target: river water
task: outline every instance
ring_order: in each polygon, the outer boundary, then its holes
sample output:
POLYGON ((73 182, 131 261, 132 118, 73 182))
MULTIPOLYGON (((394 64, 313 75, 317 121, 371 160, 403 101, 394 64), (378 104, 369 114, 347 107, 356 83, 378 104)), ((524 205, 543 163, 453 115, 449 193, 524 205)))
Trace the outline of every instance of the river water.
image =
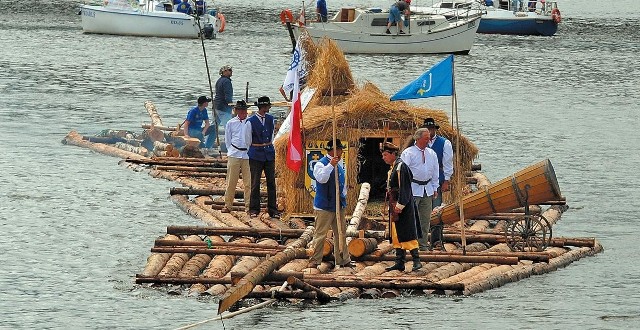
MULTIPOLYGON (((201 223, 182 212, 168 198, 168 189, 175 185, 117 165, 118 159, 60 143, 70 129, 91 135, 107 128, 140 131, 139 124, 149 121, 142 102, 152 99, 167 125, 179 123, 198 95, 207 94, 208 86, 200 41, 91 35, 82 34, 75 0, 14 2, 0 0, 0 201, 1 245, 0 264, 0 328, 172 328, 213 317, 218 305, 207 299, 169 295, 162 291, 135 286, 134 275, 142 270, 154 239, 164 233, 167 225, 196 225, 201 223)), ((640 260, 637 255, 640 178, 633 170, 640 167, 639 137, 640 117, 640 3, 636 0, 560 1, 563 21, 556 36, 550 38, 478 35, 470 56, 456 56, 456 81, 461 129, 481 150, 478 161, 493 182, 546 157, 554 164, 562 192, 571 207, 554 228, 554 236, 597 237, 606 251, 549 274, 536 276, 470 297, 409 297, 385 300, 355 300, 308 307, 280 305, 208 325, 212 329, 302 329, 315 327, 367 329, 423 329, 427 326, 512 329, 638 329, 640 322, 640 260)), ((242 95, 247 80, 252 100, 265 93, 275 99, 289 61, 289 40, 276 15, 292 3, 282 0, 266 0, 257 4, 226 1, 216 2, 227 17, 227 32, 205 45, 214 78, 220 65, 233 65, 237 97, 242 95)), ((440 60, 443 56, 383 56, 348 55, 352 71, 359 82, 371 81, 390 95, 440 60)), ((433 108, 450 109, 450 97, 412 101, 433 108)), ((341 0, 329 2, 330 11, 352 2, 341 0)), ((386 7, 390 4, 364 0, 358 5, 386 7)))

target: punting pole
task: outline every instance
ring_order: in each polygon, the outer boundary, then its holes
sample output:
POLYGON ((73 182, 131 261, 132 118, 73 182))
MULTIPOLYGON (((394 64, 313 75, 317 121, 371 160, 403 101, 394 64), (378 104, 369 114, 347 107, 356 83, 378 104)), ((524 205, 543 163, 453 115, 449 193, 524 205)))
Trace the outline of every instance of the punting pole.
MULTIPOLYGON (((456 141, 456 168, 461 171, 460 138, 460 134, 458 114, 457 107, 457 98, 455 88, 455 56, 452 56, 452 82, 453 86, 452 101, 452 121, 455 117, 456 141)), ((462 194, 462 175, 456 175, 457 179, 456 181, 458 205, 459 209, 459 214, 461 230, 461 239, 463 254, 466 254, 466 244, 464 212, 462 194)))
MULTIPOLYGON (((202 28, 200 22, 200 16, 196 15, 191 15, 195 17, 198 23, 199 32, 205 63, 210 92, 210 97, 212 100, 214 96, 208 63, 204 41, 202 28)), ((212 112, 214 116, 214 123, 216 138, 216 146, 219 147, 220 145, 218 130, 218 116, 214 106, 212 112)))
MULTIPOLYGON (((339 173, 338 168, 339 164, 336 164, 336 167, 334 169, 336 201, 335 208, 337 228, 337 240, 338 253, 342 253, 344 246, 342 246, 343 238, 344 237, 342 220, 340 216, 341 198, 341 194, 339 184, 339 173)), ((337 152, 336 137, 337 126, 334 102, 333 69, 330 72, 330 82, 331 104, 333 123, 332 127, 333 129, 332 135, 333 147, 333 153, 335 158, 337 152)))

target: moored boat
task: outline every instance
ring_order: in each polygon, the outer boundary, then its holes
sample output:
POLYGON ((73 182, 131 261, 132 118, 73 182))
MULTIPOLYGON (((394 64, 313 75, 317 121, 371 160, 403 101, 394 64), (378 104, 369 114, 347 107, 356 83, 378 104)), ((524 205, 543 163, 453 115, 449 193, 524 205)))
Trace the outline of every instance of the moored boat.
POLYGON ((480 17, 468 17, 450 21, 442 15, 435 15, 417 14, 411 15, 409 21, 405 21, 404 34, 396 34, 397 28, 391 27, 392 34, 385 33, 389 13, 377 8, 342 8, 334 17, 325 22, 312 22, 305 26, 298 23, 293 25, 297 33, 302 29, 306 29, 309 35, 316 41, 324 37, 328 37, 336 41, 342 50, 346 53, 414 54, 434 54, 443 53, 468 54, 472 47, 480 19, 480 17))
POLYGON ((224 31, 225 19, 223 15, 213 10, 209 10, 205 7, 200 10, 199 15, 190 15, 172 10, 172 4, 150 0, 145 2, 141 2, 139 8, 134 8, 127 1, 117 0, 107 0, 104 6, 86 5, 81 5, 82 27, 84 33, 89 33, 119 35, 160 37, 175 38, 199 38, 201 34, 208 39, 213 39, 219 33, 224 31))

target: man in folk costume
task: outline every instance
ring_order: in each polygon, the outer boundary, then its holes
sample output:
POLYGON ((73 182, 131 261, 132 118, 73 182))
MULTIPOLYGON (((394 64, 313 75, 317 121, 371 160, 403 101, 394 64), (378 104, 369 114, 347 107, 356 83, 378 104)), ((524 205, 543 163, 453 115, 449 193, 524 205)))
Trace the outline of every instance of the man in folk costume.
POLYGON ((314 199, 315 227, 314 235, 311 245, 314 251, 309 261, 308 268, 315 268, 321 263, 324 243, 329 228, 331 228, 335 238, 334 250, 335 264, 344 267, 352 267, 345 236, 346 230, 345 213, 347 190, 345 182, 345 171, 342 165, 339 164, 343 151, 343 147, 340 139, 336 139, 336 149, 334 155, 333 140, 328 141, 325 149, 329 152, 315 164, 313 170, 313 177, 316 182, 316 191, 314 199), (337 169, 338 174, 340 209, 340 215, 338 219, 336 216, 336 202, 335 169, 337 169))
POLYGON ((401 155, 403 163, 407 165, 412 173, 411 187, 413 192, 414 199, 418 212, 418 218, 420 222, 422 233, 420 240, 419 238, 420 250, 424 251, 429 249, 428 238, 430 227, 430 217, 432 209, 432 199, 436 193, 439 185, 438 180, 438 161, 436 153, 431 149, 426 146, 430 138, 430 134, 427 128, 418 128, 413 137, 415 141, 414 145, 405 149, 401 155))
POLYGON ((251 144, 248 152, 251 177, 251 191, 249 213, 251 217, 257 217, 260 212, 260 181, 263 171, 266 179, 267 191, 267 210, 270 216, 274 218, 280 217, 276 204, 275 167, 275 150, 273 144, 275 121, 274 117, 268 113, 271 107, 270 98, 266 96, 262 96, 254 103, 258 108, 258 112, 251 116, 248 120, 252 134, 251 144))
POLYGON ((387 198, 389 217, 390 217, 389 230, 393 247, 395 248, 396 256, 395 264, 393 266, 386 268, 387 271, 396 270, 404 271, 406 250, 409 250, 413 260, 413 264, 412 271, 422 268, 419 253, 419 244, 417 239, 421 237, 420 223, 416 217, 416 212, 411 185, 412 185, 412 173, 408 166, 397 156, 399 148, 391 143, 387 142, 382 145, 382 157, 385 163, 392 165, 388 174, 387 187, 387 198))
POLYGON ((429 129, 430 139, 428 143, 428 147, 435 151, 438 159, 439 173, 439 187, 436 195, 433 200, 433 207, 439 207, 442 203, 442 193, 450 190, 450 179, 453 173, 453 150, 451 142, 447 139, 436 134, 439 127, 433 118, 426 118, 422 127, 429 129))

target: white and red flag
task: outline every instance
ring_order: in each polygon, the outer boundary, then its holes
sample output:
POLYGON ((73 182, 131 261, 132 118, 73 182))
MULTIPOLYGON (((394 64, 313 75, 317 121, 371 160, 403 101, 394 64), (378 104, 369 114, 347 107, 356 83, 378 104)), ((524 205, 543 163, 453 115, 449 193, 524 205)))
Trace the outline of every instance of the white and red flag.
POLYGON ((292 103, 291 107, 289 139, 288 143, 286 164, 288 168, 298 173, 302 165, 303 161, 302 157, 303 153, 302 132, 301 128, 302 114, 302 107, 300 97, 300 77, 303 70, 303 62, 302 53, 298 42, 292 57, 292 61, 283 85, 284 89, 288 91, 292 90, 293 93, 291 101, 292 103), (291 85, 291 89, 287 88, 291 85))

